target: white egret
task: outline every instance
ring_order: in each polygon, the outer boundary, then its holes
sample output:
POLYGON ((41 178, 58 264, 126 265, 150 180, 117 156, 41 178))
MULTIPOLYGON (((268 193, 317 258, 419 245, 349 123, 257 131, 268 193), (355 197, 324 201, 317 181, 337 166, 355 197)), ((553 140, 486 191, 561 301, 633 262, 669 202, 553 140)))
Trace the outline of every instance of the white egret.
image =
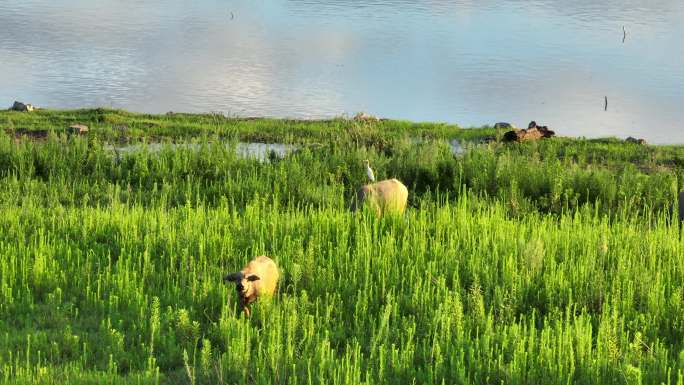
POLYGON ((369 160, 364 160, 365 165, 366 169, 366 173, 368 177, 371 182, 375 182, 375 177, 373 171, 370 167, 369 162, 369 160))

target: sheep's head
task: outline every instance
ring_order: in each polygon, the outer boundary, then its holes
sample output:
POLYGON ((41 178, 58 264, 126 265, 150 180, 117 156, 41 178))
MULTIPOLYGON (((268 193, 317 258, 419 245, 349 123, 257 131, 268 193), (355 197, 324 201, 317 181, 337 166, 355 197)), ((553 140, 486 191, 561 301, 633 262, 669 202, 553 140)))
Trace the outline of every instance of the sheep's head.
POLYGON ((241 272, 236 272, 226 275, 224 278, 225 281, 231 282, 235 282, 237 293, 243 297, 247 297, 251 296, 254 292, 253 282, 261 278, 254 274, 246 276, 241 272))

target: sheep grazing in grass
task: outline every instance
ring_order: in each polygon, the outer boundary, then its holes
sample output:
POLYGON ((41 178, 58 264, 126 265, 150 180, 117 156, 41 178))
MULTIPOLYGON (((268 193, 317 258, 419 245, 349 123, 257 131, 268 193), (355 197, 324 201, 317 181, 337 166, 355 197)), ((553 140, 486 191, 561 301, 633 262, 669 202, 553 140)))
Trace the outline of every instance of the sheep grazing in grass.
POLYGON ((403 214, 406 207, 408 195, 408 190, 406 186, 397 179, 389 179, 374 183, 365 185, 360 188, 357 193, 357 199, 354 203, 353 210, 358 210, 362 205, 366 204, 379 216, 388 213, 392 213, 403 214))
POLYGON ((278 269, 274 261, 268 257, 264 256, 258 256, 248 263, 241 271, 228 274, 224 278, 225 281, 236 283, 236 288, 240 302, 244 312, 249 317, 251 313, 248 305, 257 300, 258 297, 267 296, 273 296, 275 292, 279 277, 278 269))

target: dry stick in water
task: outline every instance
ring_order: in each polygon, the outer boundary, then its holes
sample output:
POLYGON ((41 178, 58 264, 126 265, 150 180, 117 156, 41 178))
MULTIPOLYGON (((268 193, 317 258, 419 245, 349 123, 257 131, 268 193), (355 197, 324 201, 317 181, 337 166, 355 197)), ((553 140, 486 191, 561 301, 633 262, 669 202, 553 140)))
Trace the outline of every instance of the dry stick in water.
POLYGON ((623 32, 623 36, 622 43, 625 43, 627 32, 626 34, 626 30, 624 26, 622 26, 623 32))
POLYGON ((608 103, 607 96, 604 96, 604 111, 607 111, 608 103))

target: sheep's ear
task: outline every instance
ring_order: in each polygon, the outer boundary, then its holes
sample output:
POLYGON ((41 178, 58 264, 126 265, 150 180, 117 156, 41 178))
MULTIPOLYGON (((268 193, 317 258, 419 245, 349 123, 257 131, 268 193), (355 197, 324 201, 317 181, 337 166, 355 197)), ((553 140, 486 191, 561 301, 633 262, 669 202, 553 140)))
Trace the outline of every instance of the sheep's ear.
POLYGON ((251 282, 258 280, 260 280, 260 277, 259 277, 255 275, 251 275, 247 277, 247 280, 251 282))
POLYGON ((229 274, 224 277, 224 280, 227 281, 233 282, 238 281, 242 279, 242 273, 240 272, 235 272, 229 274))

